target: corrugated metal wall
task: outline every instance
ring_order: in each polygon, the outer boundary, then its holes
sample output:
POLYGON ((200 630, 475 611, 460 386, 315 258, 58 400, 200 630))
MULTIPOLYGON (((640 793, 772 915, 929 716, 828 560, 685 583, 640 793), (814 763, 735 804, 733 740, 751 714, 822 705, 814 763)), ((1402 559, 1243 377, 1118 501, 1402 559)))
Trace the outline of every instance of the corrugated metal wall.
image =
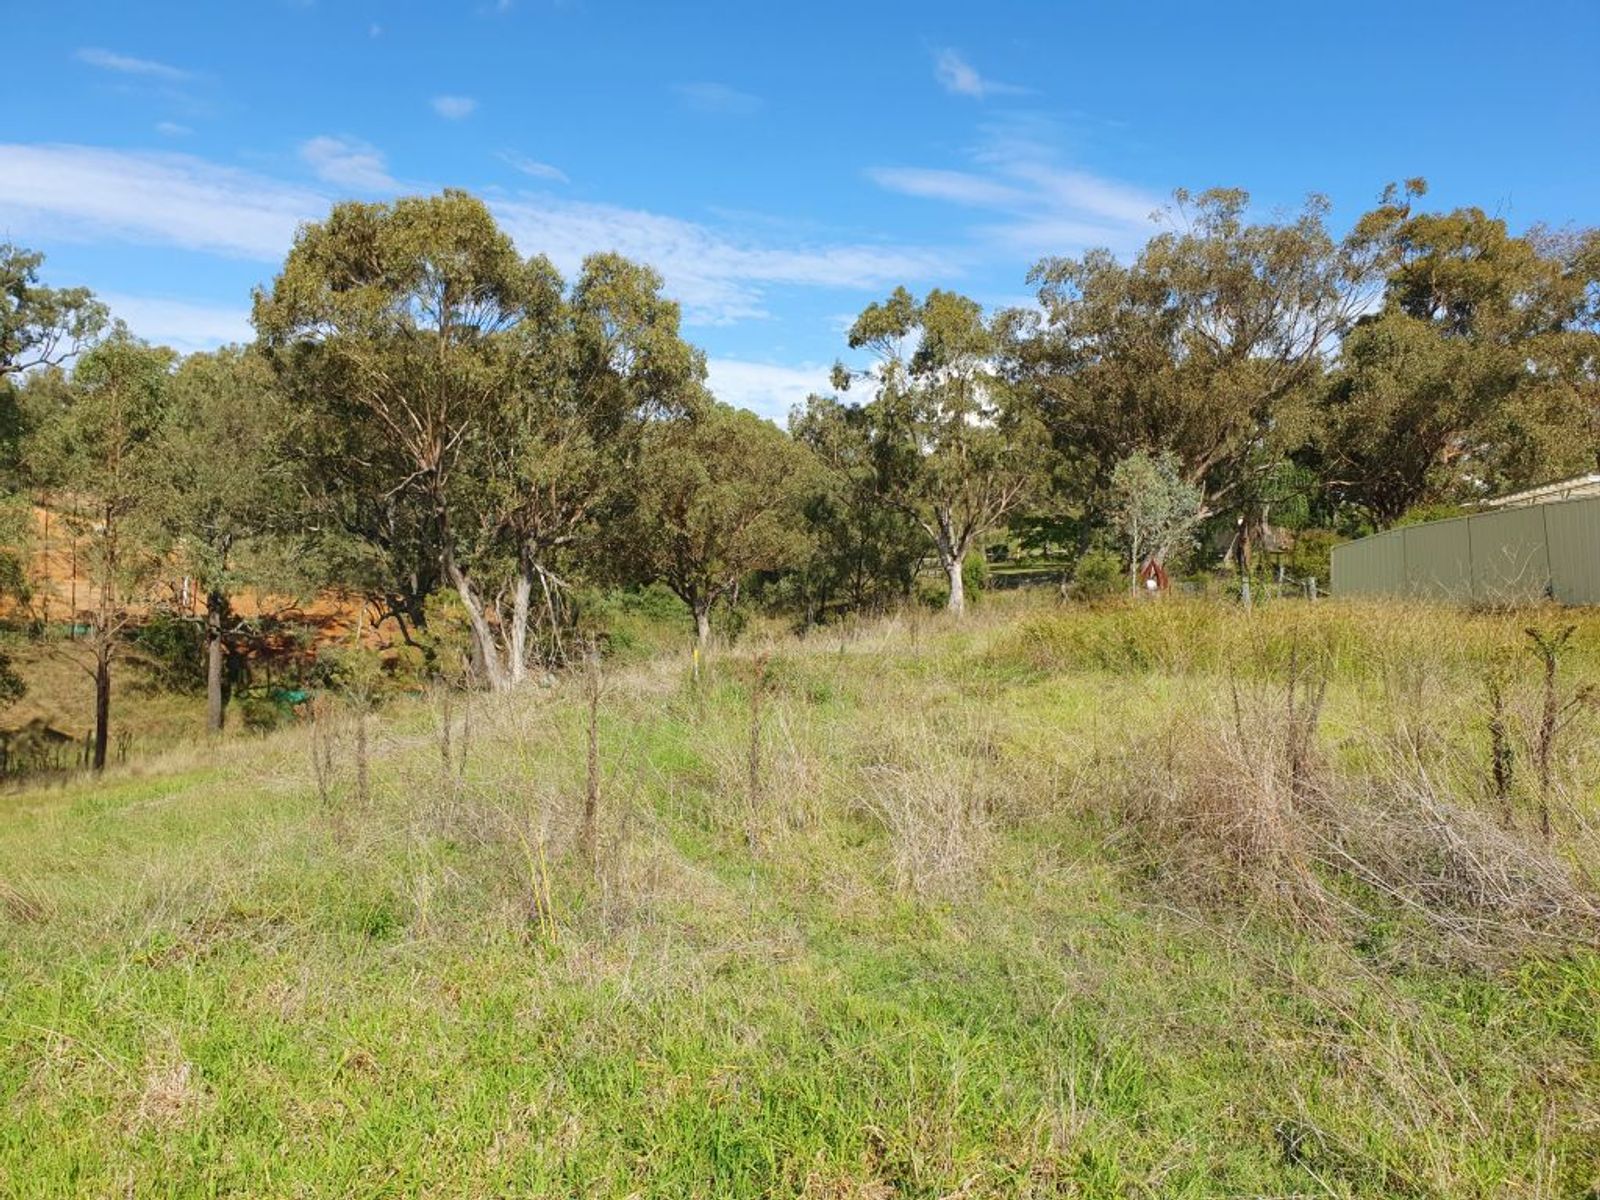
POLYGON ((1551 596, 1567 604, 1600 604, 1600 496, 1511 509, 1392 530, 1334 548, 1332 559, 1332 589, 1336 595, 1401 595, 1436 600, 1485 603, 1517 603, 1551 596))

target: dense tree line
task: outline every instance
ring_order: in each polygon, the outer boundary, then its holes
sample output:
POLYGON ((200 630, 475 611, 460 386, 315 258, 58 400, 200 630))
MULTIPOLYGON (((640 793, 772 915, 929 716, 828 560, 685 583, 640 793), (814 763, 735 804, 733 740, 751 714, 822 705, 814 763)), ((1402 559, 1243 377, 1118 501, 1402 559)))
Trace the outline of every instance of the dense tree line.
POLYGON ((470 666, 483 685, 504 690, 572 652, 575 587, 662 584, 683 602, 698 640, 709 638, 718 611, 750 597, 812 623, 905 601, 934 569, 949 609, 962 612, 972 556, 1027 529, 1065 557, 1115 550, 1131 576, 1145 560, 1250 570, 1275 526, 1364 533, 1424 506, 1456 504, 1595 466, 1600 432, 1600 235, 1592 231, 1512 230, 1480 209, 1423 212, 1424 184, 1409 180, 1335 237, 1322 199, 1283 219, 1253 220, 1245 192, 1178 193, 1161 230, 1128 260, 1104 251, 1040 259, 1030 274, 1037 306, 992 313, 953 291, 895 292, 864 309, 846 335, 852 363, 791 416, 788 432, 711 397, 702 354, 681 335, 679 310, 649 266, 597 253, 568 281, 542 256, 522 257, 480 201, 457 190, 385 204, 344 203, 299 233, 282 269, 254 298, 255 344, 185 357, 139 341, 86 292, 42 285, 39 255, 0 246, 0 474, 8 499, 0 590, 25 598, 26 496, 45 491, 82 540, 90 600, 84 645, 97 696, 96 763, 104 762, 112 667, 177 567, 199 589, 210 727, 223 724, 225 656, 247 631, 234 614, 241 590, 360 595, 407 641, 425 641, 440 596, 451 595, 470 632, 470 666))

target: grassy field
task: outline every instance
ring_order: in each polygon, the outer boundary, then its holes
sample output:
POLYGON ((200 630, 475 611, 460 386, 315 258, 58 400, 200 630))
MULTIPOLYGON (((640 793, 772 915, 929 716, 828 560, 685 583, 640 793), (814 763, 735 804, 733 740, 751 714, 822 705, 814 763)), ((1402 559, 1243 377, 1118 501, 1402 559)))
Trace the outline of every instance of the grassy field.
POLYGON ((1592 798, 1600 777, 1600 731, 1579 686, 1600 676, 1600 619, 1584 616, 1556 665, 1561 727, 1537 771, 1545 692, 1525 626, 1555 627, 1564 617, 1285 604, 1256 611, 1182 602, 1090 610, 1008 595, 960 625, 919 615, 714 654, 696 685, 683 658, 661 657, 510 697, 406 701, 370 718, 329 710, 314 727, 169 754, 108 775, 0 800, 0 1194, 35 1196, 1587 1196, 1600 1190, 1600 920, 1592 798), (1511 775, 1494 788, 1486 680, 1499 679, 1511 775))

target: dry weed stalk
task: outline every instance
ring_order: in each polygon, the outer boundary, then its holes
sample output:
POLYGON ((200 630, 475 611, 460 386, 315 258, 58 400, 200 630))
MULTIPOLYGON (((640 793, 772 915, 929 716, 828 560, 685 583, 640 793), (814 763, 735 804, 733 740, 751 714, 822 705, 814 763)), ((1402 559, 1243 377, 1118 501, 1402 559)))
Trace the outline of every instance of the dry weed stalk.
POLYGON ((598 872, 598 821, 601 796, 601 781, 598 730, 603 684, 600 658, 597 646, 591 641, 587 647, 585 657, 585 693, 587 704, 586 772, 581 835, 583 854, 591 872, 598 872))
POLYGON ((1585 684, 1566 697, 1560 696, 1557 679, 1560 656, 1576 629, 1575 625, 1568 625, 1550 633, 1531 626, 1525 631, 1542 666, 1542 679, 1540 716, 1532 738, 1532 750, 1537 782, 1538 821, 1541 834, 1548 843, 1552 838, 1552 781, 1554 750, 1559 735, 1568 727, 1579 712, 1593 703, 1595 691, 1585 684))
POLYGON ((1514 823, 1512 784, 1515 766, 1514 750, 1509 735, 1505 692, 1509 679, 1509 663, 1505 655, 1497 655, 1491 659, 1485 681, 1488 710, 1488 726, 1490 757, 1490 786, 1493 803, 1503 825, 1508 828, 1514 823))
POLYGON ((337 776, 336 759, 338 736, 332 703, 325 697, 318 696, 311 705, 310 737, 308 745, 313 775, 320 804, 324 811, 330 813, 335 812, 334 797, 337 776))
POLYGON ((747 817, 746 838, 748 844, 753 848, 759 844, 759 821, 763 806, 762 735, 763 701, 767 690, 770 652, 764 651, 754 659, 749 705, 749 729, 747 755, 746 790, 747 817))

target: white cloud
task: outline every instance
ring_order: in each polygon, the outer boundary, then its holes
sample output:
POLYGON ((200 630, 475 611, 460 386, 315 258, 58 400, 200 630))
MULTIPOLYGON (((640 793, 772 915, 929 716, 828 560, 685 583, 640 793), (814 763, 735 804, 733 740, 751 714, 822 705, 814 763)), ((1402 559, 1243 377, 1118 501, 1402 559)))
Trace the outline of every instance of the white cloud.
POLYGON ((432 98, 431 105, 438 115, 446 119, 453 120, 464 119, 476 110, 478 103, 474 98, 456 95, 440 95, 432 98))
MULTIPOLYGON (((119 240, 166 245, 269 262, 281 262, 300 223, 325 217, 332 199, 327 193, 186 155, 125 152, 75 145, 0 145, 0 227, 28 238, 51 237, 73 240, 119 240)), ((737 237, 697 222, 642 210, 533 194, 490 202, 495 215, 525 253, 545 252, 570 276, 589 253, 611 250, 654 266, 664 277, 667 294, 684 303, 687 319, 698 324, 724 324, 768 315, 767 291, 779 287, 862 290, 949 276, 961 264, 933 249, 866 243, 823 243, 737 237)), ((320 137, 301 149, 322 178, 341 186, 380 192, 395 187, 376 151, 345 139, 320 137)))
POLYGON ((290 245, 298 223, 325 214, 329 200, 321 194, 246 171, 219 166, 190 155, 127 152, 72 145, 0 145, 0 228, 74 240, 121 238, 266 261, 280 260, 290 245))
POLYGON ((935 57, 935 72, 937 80, 945 90, 953 94, 982 99, 989 95, 1026 93, 1027 89, 983 77, 961 54, 953 49, 943 49, 935 57))
POLYGON ((944 200, 959 204, 983 207, 999 207, 1026 202, 1026 194, 1012 186, 968 172, 943 169, 913 168, 871 168, 867 173, 869 178, 886 189, 918 197, 944 200))
POLYGON ((867 289, 950 273, 949 257, 919 248, 844 244, 779 247, 738 241, 698 223, 620 206, 531 198, 493 203, 495 214, 525 253, 543 252, 570 275, 588 253, 610 250, 652 265, 664 276, 667 293, 683 303, 690 322, 718 325, 767 315, 763 288, 772 285, 867 289))
POLYGON ((207 305, 158 297, 143 297, 111 292, 99 294, 115 317, 124 321, 134 334, 150 342, 169 346, 184 353, 213 349, 224 344, 249 342, 254 338, 249 309, 207 305))
POLYGON ((395 191, 400 185, 389 175, 384 155, 373 146, 358 139, 324 135, 309 139, 300 146, 300 157, 319 178, 338 187, 367 192, 395 191))
POLYGON ((785 426, 791 409, 803 403, 809 394, 831 394, 830 367, 817 365, 790 366, 727 358, 712 358, 707 361, 708 385, 716 397, 726 403, 745 408, 785 426))
POLYGON ((693 82, 678 85, 673 89, 687 107, 700 113, 741 116, 750 115, 760 111, 764 104, 761 98, 720 83, 712 82, 693 82))
POLYGON ((1140 245, 1152 233, 1152 216, 1162 208, 1160 199, 1138 187, 1061 164, 1046 125, 1029 118, 987 126, 969 157, 981 170, 878 166, 866 174, 883 188, 903 194, 990 211, 997 219, 978 225, 973 232, 988 243, 1030 255, 1073 252, 1100 245, 1122 252, 1140 245))
POLYGON ((180 81, 190 78, 190 72, 160 62, 117 53, 100 48, 86 47, 78 50, 74 57, 79 61, 98 68, 126 74, 138 75, 172 81, 180 81))
POLYGON ((502 151, 499 158, 520 172, 534 178, 563 184, 571 182, 568 175, 560 169, 550 164, 538 161, 513 151, 502 151))
POLYGON ((182 137, 190 135, 194 131, 189 127, 175 122, 163 120, 157 123, 155 127, 156 131, 168 137, 182 137))

